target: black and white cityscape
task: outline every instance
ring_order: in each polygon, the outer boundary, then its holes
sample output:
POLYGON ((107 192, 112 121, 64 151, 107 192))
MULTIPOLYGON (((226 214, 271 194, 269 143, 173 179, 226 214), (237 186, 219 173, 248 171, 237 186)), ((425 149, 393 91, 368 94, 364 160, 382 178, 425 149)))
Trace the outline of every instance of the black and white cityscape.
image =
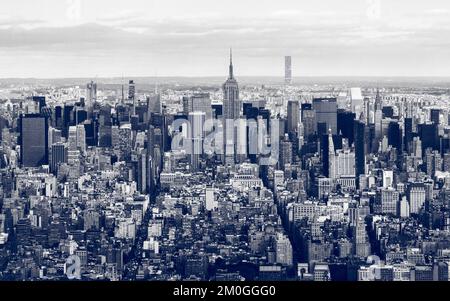
POLYGON ((300 1, 281 1, 277 3, 243 1, 243 10, 250 10, 248 19, 228 7, 219 15, 219 8, 200 0, 178 7, 158 1, 113 3, 105 16, 99 8, 106 5, 103 0, 87 1, 42 1, 7 3, 0 13, 0 82, 0 281, 434 281, 450 281, 450 81, 448 47, 450 7, 445 1, 409 2, 404 9, 381 0, 344 5, 344 10, 327 2, 330 10, 300 1), (440 27, 440 35, 429 35, 430 28, 440 27), (191 17, 176 17, 185 10, 191 17), (42 14, 43 20, 28 17, 42 14), (140 12, 150 9, 148 18, 140 12))

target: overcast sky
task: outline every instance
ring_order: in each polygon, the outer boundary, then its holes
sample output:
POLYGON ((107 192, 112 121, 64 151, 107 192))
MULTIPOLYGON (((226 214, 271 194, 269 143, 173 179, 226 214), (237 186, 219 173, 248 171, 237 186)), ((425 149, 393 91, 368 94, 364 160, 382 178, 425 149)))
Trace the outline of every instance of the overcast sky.
POLYGON ((284 71, 284 55, 292 55, 294 76, 351 76, 355 75, 382 76, 450 76, 450 0, 408 0, 318 0, 314 1, 288 0, 125 0, 16 0, 2 2, 0 8, 0 77, 48 77, 145 76, 226 76, 227 70, 229 47, 233 47, 236 76, 263 75, 282 76, 284 71))

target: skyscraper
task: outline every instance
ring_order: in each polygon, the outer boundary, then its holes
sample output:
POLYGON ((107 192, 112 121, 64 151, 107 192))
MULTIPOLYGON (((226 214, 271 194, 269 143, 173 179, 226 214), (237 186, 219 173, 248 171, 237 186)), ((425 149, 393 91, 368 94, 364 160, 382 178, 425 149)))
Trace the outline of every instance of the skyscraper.
POLYGON ((412 118, 405 118, 404 121, 404 150, 407 151, 408 155, 411 151, 411 143, 413 139, 413 122, 412 118))
POLYGON ((426 191, 425 186, 421 183, 412 183, 408 188, 407 194, 410 207, 410 213, 414 214, 418 214, 422 208, 425 203, 426 197, 426 191))
POLYGON ((297 101, 289 101, 287 107, 287 129, 288 133, 294 132, 298 132, 299 116, 300 115, 299 102, 297 101))
POLYGON ((321 134, 326 134, 330 128, 333 135, 337 134, 337 102, 336 98, 317 98, 313 100, 313 109, 316 115, 316 132, 320 134, 319 131, 320 124, 325 124, 325 132, 321 134))
POLYGON ((383 214, 388 214, 397 215, 398 204, 399 200, 399 194, 396 190, 391 187, 387 188, 383 188, 381 191, 381 210, 383 214))
POLYGON ((330 130, 328 136, 328 167, 327 165, 328 171, 326 171, 326 175, 332 179, 333 179, 336 177, 335 170, 335 150, 334 146, 333 137, 330 130))
POLYGON ((44 96, 33 96, 33 100, 36 104, 38 107, 38 112, 41 113, 42 107, 43 109, 46 105, 46 97, 44 96))
POLYGON ((292 63, 291 56, 285 56, 285 83, 287 84, 291 84, 292 82, 292 63))
POLYGON ((344 138, 348 139, 348 143, 350 147, 353 144, 354 138, 354 129, 353 125, 354 121, 356 118, 356 114, 349 111, 342 110, 338 110, 337 115, 337 129, 338 133, 342 135, 342 138, 344 138))
POLYGON ((86 94, 87 100, 87 107, 91 107, 93 102, 95 102, 97 98, 97 84, 93 81, 91 81, 91 82, 87 84, 86 94))
POLYGON ((77 125, 76 127, 77 143, 77 147, 83 155, 86 151, 86 134, 84 125, 77 125))
POLYGON ((230 48, 230 54, 229 77, 223 85, 223 93, 224 97, 223 104, 223 128, 224 138, 223 142, 224 148, 224 163, 235 163, 235 137, 236 135, 234 125, 234 120, 238 119, 240 115, 239 87, 233 73, 232 53, 230 48))
POLYGON ((365 125, 363 122, 359 121, 355 121, 354 124, 354 132, 355 138, 354 136, 355 152, 355 162, 356 176, 357 180, 360 175, 364 175, 365 173, 365 125))
POLYGON ((353 230, 354 245, 355 255, 359 257, 365 258, 370 255, 370 244, 368 243, 368 239, 366 229, 366 225, 363 219, 359 218, 358 218, 354 227, 353 230))
POLYGON ((191 127, 189 136, 191 140, 190 158, 191 160, 191 168, 194 172, 198 171, 199 165, 199 159, 203 151, 203 142, 205 135, 204 136, 203 126, 205 119, 206 113, 197 111, 195 112, 189 112, 189 120, 191 127))
POLYGON ((57 142, 52 145, 51 149, 51 153, 50 168, 51 172, 57 172, 59 162, 60 163, 66 163, 67 161, 67 149, 65 144, 60 142, 57 142))
POLYGON ((21 142, 21 162, 24 167, 38 167, 42 165, 48 164, 48 122, 46 118, 41 116, 38 114, 27 114, 29 115, 22 116, 20 120, 21 136, 20 140, 21 142))
POLYGON ((207 120, 212 118, 212 109, 210 95, 209 93, 197 93, 187 99, 187 115, 191 112, 203 112, 206 114, 206 118, 207 120))
POLYGON ((402 141, 401 136, 402 138, 401 130, 398 122, 394 121, 389 122, 388 131, 388 144, 395 148, 396 148, 397 152, 400 153, 402 152, 402 141))
POLYGON ((280 169, 284 170, 288 164, 292 164, 293 158, 293 148, 292 143, 289 139, 288 135, 285 135, 284 139, 280 142, 280 169))
POLYGON ((424 155, 426 148, 430 148, 434 150, 438 150, 439 148, 439 143, 438 128, 437 124, 432 123, 430 124, 419 124, 418 127, 418 131, 420 139, 422 143, 422 152, 424 155))
POLYGON ((431 109, 430 112, 430 121, 435 124, 438 125, 440 124, 440 109, 431 109))
POLYGON ((128 97, 129 101, 132 103, 132 110, 131 114, 132 116, 136 115, 136 111, 135 94, 135 84, 133 80, 130 80, 129 83, 128 97))
POLYGON ((356 114, 356 119, 360 119, 360 117, 364 110, 363 96, 362 95, 361 88, 351 88, 350 91, 351 102, 351 106, 352 112, 356 114))

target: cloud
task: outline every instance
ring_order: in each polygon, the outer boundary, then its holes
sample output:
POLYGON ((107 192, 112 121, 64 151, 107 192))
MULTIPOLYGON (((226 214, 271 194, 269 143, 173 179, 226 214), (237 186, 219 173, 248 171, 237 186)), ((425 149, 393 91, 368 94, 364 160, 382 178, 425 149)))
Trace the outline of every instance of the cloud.
MULTIPOLYGON (((330 10, 311 12, 300 10, 277 10, 267 15, 255 15, 250 18, 242 16, 231 16, 208 12, 196 16, 187 14, 152 18, 139 11, 131 9, 102 15, 93 22, 70 26, 52 26, 40 20, 13 20, 0 17, 0 50, 5 58, 21 58, 46 60, 53 65, 57 57, 79 62, 94 58, 92 65, 97 64, 99 70, 113 68, 105 64, 128 62, 130 66, 144 62, 140 65, 161 65, 169 71, 186 70, 190 72, 210 72, 208 64, 214 60, 221 64, 227 48, 232 46, 242 59, 249 62, 247 73, 260 72, 262 61, 270 62, 287 54, 300 58, 303 64, 316 65, 320 68, 334 68, 354 62, 355 58, 365 59, 366 68, 377 68, 385 62, 398 67, 401 62, 405 65, 410 64, 411 57, 425 58, 433 54, 438 59, 448 62, 444 51, 450 42, 450 21, 445 16, 444 10, 431 10, 419 17, 407 14, 393 17, 385 14, 377 21, 367 20, 364 14, 353 11, 340 13, 330 10)), ((273 67, 267 67, 268 72, 274 71, 273 67)))
POLYGON ((14 27, 17 27, 27 29, 35 28, 41 26, 45 25, 45 21, 37 19, 27 19, 15 18, 8 15, 0 15, 0 28, 2 29, 6 29, 14 27))

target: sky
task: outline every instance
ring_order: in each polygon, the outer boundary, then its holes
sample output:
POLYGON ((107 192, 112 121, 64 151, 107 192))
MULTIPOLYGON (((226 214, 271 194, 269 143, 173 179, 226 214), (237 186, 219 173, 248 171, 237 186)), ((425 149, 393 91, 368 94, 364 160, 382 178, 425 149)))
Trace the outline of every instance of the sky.
POLYGON ((284 76, 284 55, 292 56, 293 76, 450 76, 450 1, 442 0, 417 1, 413 0, 306 0, 132 0, 17 0, 1 2, 0 10, 0 78, 25 77, 48 78, 73 77, 168 76, 227 76, 229 48, 233 47, 233 58, 236 76, 284 76))

